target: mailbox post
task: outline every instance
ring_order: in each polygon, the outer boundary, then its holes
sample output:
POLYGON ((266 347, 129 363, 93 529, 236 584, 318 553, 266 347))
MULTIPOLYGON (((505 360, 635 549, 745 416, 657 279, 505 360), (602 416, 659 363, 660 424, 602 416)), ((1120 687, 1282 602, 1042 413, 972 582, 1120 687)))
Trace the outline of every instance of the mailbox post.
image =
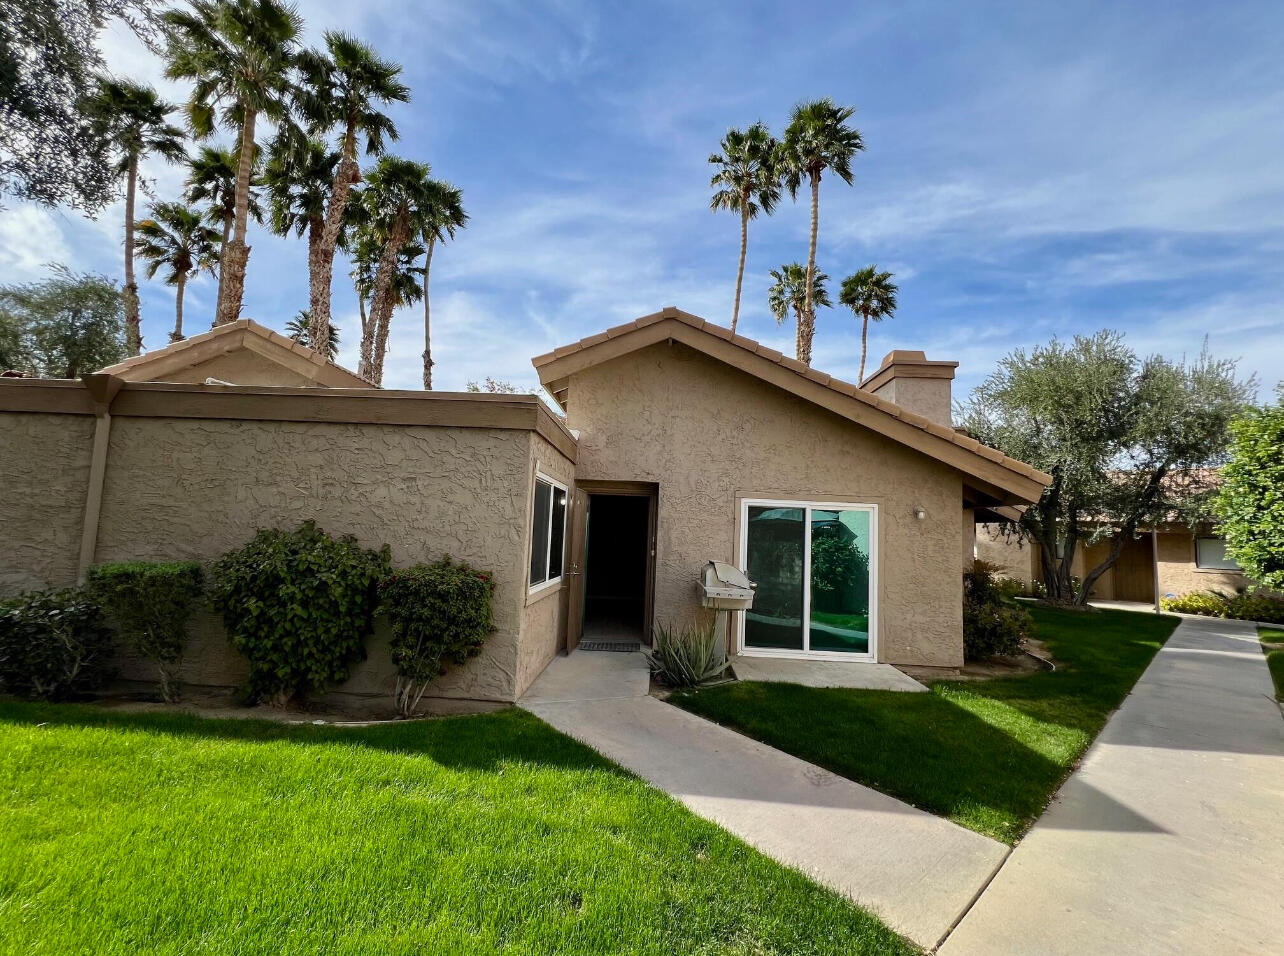
POLYGON ((732 565, 717 561, 709 561, 704 569, 702 577, 702 606, 713 608, 716 615, 715 622, 716 632, 723 641, 728 647, 728 612, 735 610, 747 610, 752 608, 756 585, 740 570, 732 565))

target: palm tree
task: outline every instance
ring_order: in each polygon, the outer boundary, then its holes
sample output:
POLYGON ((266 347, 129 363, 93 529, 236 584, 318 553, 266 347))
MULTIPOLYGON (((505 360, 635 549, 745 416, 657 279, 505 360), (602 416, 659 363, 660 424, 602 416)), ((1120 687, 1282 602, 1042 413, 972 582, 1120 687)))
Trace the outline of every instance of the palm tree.
MULTIPOLYGON (((357 298, 362 334, 358 364, 358 374, 368 379, 373 359, 375 327, 370 318, 369 306, 373 293, 376 274, 383 250, 383 241, 371 230, 368 219, 353 225, 345 225, 340 244, 346 251, 353 264, 350 275, 357 298)), ((413 304, 422 296, 420 281, 425 270, 414 263, 426 253, 425 247, 414 239, 401 248, 397 256, 392 282, 394 309, 413 304)), ((349 207, 349 214, 362 207, 360 194, 354 190, 349 207)))
POLYGON ((136 247, 138 254, 148 260, 147 277, 151 280, 162 267, 169 268, 164 281, 176 287, 176 318, 174 330, 170 333, 170 342, 183 340, 183 313, 186 282, 192 272, 213 271, 217 260, 219 233, 204 222, 200 212, 181 203, 169 202, 154 204, 151 218, 137 223, 136 247))
MULTIPOLYGON (((310 311, 305 309, 298 312, 295 317, 286 323, 286 331, 293 340, 311 348, 309 337, 311 321, 310 311)), ((336 359, 340 343, 340 328, 332 326, 330 330, 327 346, 326 356, 332 363, 336 359)))
POLYGON ((423 232, 423 217, 432 197, 429 165, 391 156, 383 156, 367 178, 367 186, 362 195, 366 226, 381 243, 380 255, 374 275, 369 321, 371 342, 363 341, 363 353, 369 352, 370 358, 367 378, 378 387, 381 383, 391 315, 396 305, 394 278, 398 270, 398 255, 410 239, 423 232))
POLYGON ((296 43, 303 22, 294 7, 276 0, 189 0, 189 9, 170 9, 162 17, 167 35, 167 78, 192 80, 195 84, 188 105, 189 120, 198 138, 211 135, 218 121, 236 130, 239 145, 232 238, 224 249, 221 298, 215 324, 236 321, 241 309, 249 250, 246 238, 256 124, 260 116, 273 120, 283 119, 288 111, 291 71, 296 59, 296 43))
POLYGON ((136 356, 141 351, 140 306, 134 270, 134 223, 140 161, 149 154, 156 154, 171 162, 183 158, 185 134, 182 129, 167 122, 167 116, 178 108, 161 99, 154 89, 146 85, 100 77, 93 92, 85 100, 83 109, 99 139, 110 144, 118 153, 115 171, 126 178, 125 201, 125 249, 124 272, 125 339, 128 356, 136 356))
POLYGON ((310 262, 310 314, 313 327, 310 338, 322 350, 331 320, 331 292, 334 256, 343 225, 351 187, 361 179, 358 158, 358 139, 364 137, 364 148, 370 154, 382 153, 385 141, 398 139, 394 122, 378 107, 409 100, 410 89, 400 81, 402 66, 380 58, 371 47, 344 33, 328 30, 324 35, 325 51, 308 50, 300 58, 301 83, 295 104, 314 136, 339 127, 339 162, 332 180, 316 264, 310 262))
MULTIPOLYGON (((774 282, 768 291, 768 302, 770 310, 779 323, 783 322, 792 309, 797 322, 796 337, 796 350, 800 355, 804 352, 803 342, 808 308, 832 306, 825 287, 828 276, 822 272, 810 273, 810 284, 808 269, 799 262, 782 265, 779 270, 771 270, 770 275, 774 282)), ((810 352, 809 341, 806 352, 810 352)))
MULTIPOLYGON (((222 301, 224 255, 231 234, 236 208, 235 191, 239 160, 235 151, 207 146, 203 146, 195 157, 190 158, 185 198, 188 203, 205 204, 207 220, 221 229, 218 262, 218 291, 215 308, 215 318, 218 313, 218 304, 222 301)), ((248 217, 261 224, 264 219, 257 188, 260 184, 260 158, 257 153, 252 161, 251 180, 247 209, 248 217)))
MULTIPOLYGON (((340 162, 339 154, 317 140, 310 140, 287 129, 273 141, 264 175, 264 183, 268 192, 270 225, 274 233, 284 236, 292 232, 299 237, 307 233, 309 273, 314 276, 323 261, 322 245, 327 202, 330 198, 335 171, 340 162)), ((328 332, 322 344, 315 345, 315 324, 307 344, 324 354, 329 354, 328 332)))
POLYGON ((811 186, 811 216, 804 319, 805 328, 797 341, 800 349, 796 359, 810 366, 815 319, 814 282, 818 230, 819 188, 823 173, 828 169, 849 185, 853 182, 851 162, 855 154, 864 149, 861 133, 847 124, 855 109, 837 106, 829 97, 796 106, 784 134, 779 156, 786 186, 794 200, 805 176, 811 186))
POLYGON ((466 227, 468 216, 462 206, 462 190, 442 180, 429 180, 427 202, 421 212, 422 225, 421 234, 425 249, 425 262, 422 272, 422 295, 424 311, 424 322, 423 383, 426 390, 432 390, 431 324, 430 317, 429 284, 432 255, 437 242, 454 238, 456 230, 466 227))
POLYGON ((862 317, 861 359, 857 382, 863 382, 866 358, 868 326, 871 320, 877 322, 892 315, 896 311, 898 287, 890 281, 893 275, 889 272, 879 272, 874 264, 847 277, 842 284, 839 299, 840 303, 852 309, 855 314, 862 317))
POLYGON ((780 197, 780 181, 776 166, 779 145, 762 122, 757 122, 744 131, 731 128, 721 142, 722 153, 709 156, 709 162, 719 167, 709 184, 717 189, 710 201, 710 208, 715 211, 724 210, 738 212, 741 223, 741 240, 732 319, 730 329, 734 333, 737 326, 747 248, 747 228, 749 220, 755 218, 759 212, 771 213, 780 197))

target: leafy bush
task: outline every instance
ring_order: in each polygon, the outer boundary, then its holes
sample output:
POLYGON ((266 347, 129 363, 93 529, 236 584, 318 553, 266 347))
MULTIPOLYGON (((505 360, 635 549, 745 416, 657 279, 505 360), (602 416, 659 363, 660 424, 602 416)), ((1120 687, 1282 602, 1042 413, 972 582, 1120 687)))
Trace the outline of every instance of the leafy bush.
POLYGON ((112 648, 111 634, 104 621, 99 607, 81 589, 52 589, 29 592, 0 604, 0 687, 7 692, 32 698, 59 699, 99 686, 107 676, 112 648))
POLYGON ((678 630, 671 626, 657 624, 654 631, 654 645, 648 657, 649 666, 653 675, 665 685, 675 688, 695 686, 718 677, 725 671, 728 664, 724 639, 718 635, 713 620, 678 630))
POLYGON ((1230 460, 1220 473, 1222 480, 1214 508, 1221 520, 1220 531, 1226 539, 1228 552, 1250 577, 1267 587, 1284 589, 1284 382, 1277 386, 1276 402, 1250 410, 1231 424, 1230 460))
POLYGON ((276 529, 260 531, 249 544, 222 557, 215 565, 211 604, 221 614, 232 646, 250 660, 247 696, 279 707, 308 692, 346 680, 352 662, 364 656, 364 644, 372 631, 378 584, 389 568, 388 546, 377 552, 361 548, 353 537, 332 538, 310 521, 291 532, 276 529))
POLYGON ((977 560, 963 576, 963 631, 965 660, 983 660, 996 655, 1009 656, 1020 652, 1033 624, 1032 619, 1027 610, 1016 603, 1009 590, 997 576, 998 566, 977 560))
POLYGON ((396 699, 399 710, 408 717, 416 709, 429 683, 444 672, 446 660, 460 665, 479 651, 486 637, 493 632, 493 580, 489 573, 447 559, 391 572, 380 585, 382 604, 392 625, 392 658, 397 671, 396 699))
POLYGON ((1284 598, 1266 591, 1245 592, 1231 595, 1211 590, 1193 592, 1161 599, 1161 608, 1174 612, 1273 623, 1284 623, 1284 598))
POLYGON ((165 563, 140 561, 100 565, 91 569, 88 576, 88 588, 95 601, 100 605, 117 633, 136 652, 155 662, 158 668, 162 695, 166 701, 177 701, 179 688, 177 674, 186 643, 188 621, 202 594, 202 574, 200 565, 194 562, 165 563))

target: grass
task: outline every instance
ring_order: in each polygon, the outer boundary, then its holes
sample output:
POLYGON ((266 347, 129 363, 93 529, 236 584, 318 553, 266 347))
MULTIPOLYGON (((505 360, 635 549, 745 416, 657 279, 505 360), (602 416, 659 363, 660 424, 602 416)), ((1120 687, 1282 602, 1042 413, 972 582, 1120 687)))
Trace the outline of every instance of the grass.
POLYGON ((866 912, 767 858, 523 711, 353 729, 112 712, 81 706, 0 702, 0 952, 8 954, 479 953, 908 953, 916 951, 866 912))
POLYGON ((1264 626, 1259 626, 1258 631, 1275 689, 1275 693, 1278 700, 1284 701, 1284 629, 1264 626), (1270 647, 1265 645, 1279 645, 1274 647, 1270 647))
POLYGON ((1011 844, 1022 836, 1178 623, 1178 618, 1121 611, 1083 612, 1032 607, 1037 633, 1057 662, 1058 671, 982 681, 937 681, 928 694, 806 688, 798 685, 741 682, 675 694, 669 700, 689 710, 969 828, 1011 844))

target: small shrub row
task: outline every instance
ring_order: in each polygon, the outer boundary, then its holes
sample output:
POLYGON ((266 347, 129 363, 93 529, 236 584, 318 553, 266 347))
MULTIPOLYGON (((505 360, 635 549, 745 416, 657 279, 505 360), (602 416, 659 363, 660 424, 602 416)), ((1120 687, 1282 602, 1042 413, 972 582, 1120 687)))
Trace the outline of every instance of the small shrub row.
POLYGON ((963 574, 963 622, 964 656, 967 661, 984 660, 994 656, 1010 656, 1020 652, 1031 630, 1033 623, 1028 611, 1016 602, 1014 590, 1008 582, 997 576, 1000 567, 978 560, 963 574))
POLYGON ((1191 592, 1161 599, 1161 607, 1165 610, 1176 612, 1269 623, 1284 623, 1284 597, 1262 590, 1242 592, 1231 594, 1213 590, 1191 592))
POLYGON ((112 637, 100 609, 82 589, 32 591, 0 603, 0 690, 23 697, 56 700, 94 689, 106 679, 112 651, 112 637))

